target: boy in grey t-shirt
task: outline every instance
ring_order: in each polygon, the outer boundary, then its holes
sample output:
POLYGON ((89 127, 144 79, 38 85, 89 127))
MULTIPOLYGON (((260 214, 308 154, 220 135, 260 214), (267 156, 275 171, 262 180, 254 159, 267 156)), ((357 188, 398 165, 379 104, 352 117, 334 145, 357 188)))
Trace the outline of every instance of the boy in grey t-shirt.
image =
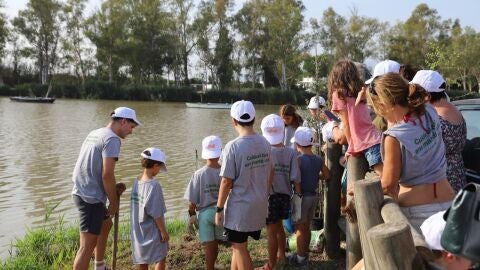
POLYGON ((270 163, 270 145, 265 138, 255 133, 253 126, 255 118, 255 109, 250 101, 241 100, 234 103, 231 108, 230 114, 232 118, 234 127, 239 136, 235 139, 227 143, 222 154, 222 163, 220 175, 222 179, 217 204, 217 210, 215 221, 216 225, 224 225, 227 240, 232 243, 232 260, 231 265, 232 269, 252 269, 252 263, 247 246, 248 235, 258 241, 261 230, 264 226, 267 215, 268 199, 268 180, 272 171, 270 163), (225 204, 225 214, 223 209, 225 204))
POLYGON ((147 148, 141 154, 142 158, 141 162, 143 169, 142 175, 134 181, 131 194, 131 211, 130 215, 131 225, 130 231, 131 235, 132 259, 134 264, 138 265, 140 270, 147 270, 149 264, 156 263, 155 270, 165 269, 166 259, 168 248, 169 235, 166 229, 164 216, 167 211, 162 189, 160 184, 154 177, 161 171, 166 171, 165 163, 166 159, 165 154, 160 150, 156 148, 147 148))
POLYGON ((206 165, 196 171, 190 181, 185 192, 184 198, 189 201, 189 208, 188 212, 190 216, 190 224, 196 221, 196 211, 198 211, 199 235, 200 240, 205 249, 206 265, 206 270, 213 270, 218 253, 218 244, 217 240, 222 240, 223 227, 215 225, 215 207, 217 202, 220 183, 220 168, 219 159, 222 149, 222 144, 221 139, 217 136, 208 136, 202 140, 202 158, 206 160, 206 165))
POLYGON ((275 269, 277 260, 286 262, 285 251, 285 241, 280 240, 286 238, 282 223, 282 219, 287 219, 290 211, 290 199, 292 195, 292 183, 294 184, 296 193, 301 195, 300 176, 300 171, 297 159, 297 152, 289 147, 285 147, 283 143, 284 135, 285 125, 281 117, 275 114, 271 114, 263 118, 261 125, 262 134, 268 141, 272 145, 270 159, 274 171, 270 186, 270 194, 268 198, 268 215, 266 221, 267 226, 268 248, 269 260, 263 269, 275 269))

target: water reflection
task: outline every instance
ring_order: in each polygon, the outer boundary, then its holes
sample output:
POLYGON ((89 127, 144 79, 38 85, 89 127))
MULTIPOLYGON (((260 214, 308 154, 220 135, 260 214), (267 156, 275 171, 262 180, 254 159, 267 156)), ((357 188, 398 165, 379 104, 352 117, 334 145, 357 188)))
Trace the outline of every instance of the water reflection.
MULTIPOLYGON (((195 150, 198 149, 198 166, 202 166, 204 162, 200 159, 202 138, 212 134, 220 136, 225 143, 236 136, 227 110, 213 110, 186 108, 182 103, 66 100, 57 100, 55 104, 35 104, 11 102, 8 98, 0 98, 0 181, 0 216, 2 226, 0 232, 0 257, 6 257, 9 243, 24 234, 26 228, 42 226, 46 205, 60 203, 53 213, 54 218, 62 214, 68 223, 78 220, 77 213, 70 196, 72 186, 71 175, 82 143, 87 134, 92 130, 106 125, 111 111, 117 106, 128 106, 135 109, 140 120, 144 125, 123 141, 116 172, 117 181, 125 182, 127 190, 121 199, 121 220, 128 219, 130 190, 133 180, 141 171, 139 153, 149 146, 159 147, 166 152, 169 172, 158 176, 164 191, 168 210, 167 217, 175 216, 186 217, 186 203, 183 198, 183 192, 191 175, 196 168, 195 150)), ((257 122, 255 126, 258 131, 261 117, 271 113, 277 113, 278 106, 257 106, 257 122)))

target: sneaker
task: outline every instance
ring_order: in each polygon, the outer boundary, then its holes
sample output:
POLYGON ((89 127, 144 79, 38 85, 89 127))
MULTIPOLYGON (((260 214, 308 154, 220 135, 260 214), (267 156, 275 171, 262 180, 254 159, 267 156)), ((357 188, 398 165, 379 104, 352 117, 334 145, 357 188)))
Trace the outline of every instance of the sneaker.
POLYGON ((308 256, 301 262, 299 261, 296 253, 293 253, 287 257, 288 264, 293 266, 300 267, 308 265, 308 256))

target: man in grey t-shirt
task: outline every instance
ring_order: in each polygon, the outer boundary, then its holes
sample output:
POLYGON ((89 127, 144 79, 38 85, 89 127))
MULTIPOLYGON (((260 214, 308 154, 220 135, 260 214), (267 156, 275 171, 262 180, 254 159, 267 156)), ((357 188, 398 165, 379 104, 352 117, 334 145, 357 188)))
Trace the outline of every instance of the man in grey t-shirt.
POLYGON ((232 269, 253 269, 252 263, 247 246, 248 235, 258 241, 261 229, 265 226, 268 204, 268 180, 272 172, 270 161, 270 145, 264 137, 255 133, 253 126, 255 118, 255 110, 251 102, 242 100, 234 103, 231 109, 231 115, 234 127, 239 137, 227 143, 222 153, 222 164, 220 174, 222 178, 220 186, 215 223, 219 225, 224 225, 227 240, 232 243, 232 269), (225 205, 225 214, 223 212, 225 205))
POLYGON ((91 131, 83 143, 72 176, 73 183, 72 196, 80 215, 80 246, 74 262, 73 269, 87 270, 89 266, 89 261, 95 249, 95 270, 105 270, 104 256, 108 235, 112 225, 111 217, 119 211, 118 198, 125 189, 125 185, 121 183, 116 184, 114 173, 115 163, 118 159, 121 143, 121 139, 125 139, 133 130, 136 126, 141 124, 136 117, 135 111, 126 107, 119 107, 112 112, 109 124, 105 127, 91 131), (106 205, 107 197, 109 202, 108 209, 106 205))

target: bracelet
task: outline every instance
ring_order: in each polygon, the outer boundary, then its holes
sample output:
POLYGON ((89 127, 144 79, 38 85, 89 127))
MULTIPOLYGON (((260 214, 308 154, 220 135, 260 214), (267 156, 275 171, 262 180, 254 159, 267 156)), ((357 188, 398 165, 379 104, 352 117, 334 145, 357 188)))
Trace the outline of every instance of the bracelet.
POLYGON ((224 209, 224 207, 221 207, 217 206, 216 209, 216 213, 219 213, 223 211, 224 209))
POLYGON ((188 213, 190 217, 196 215, 196 212, 193 210, 188 210, 188 213))

